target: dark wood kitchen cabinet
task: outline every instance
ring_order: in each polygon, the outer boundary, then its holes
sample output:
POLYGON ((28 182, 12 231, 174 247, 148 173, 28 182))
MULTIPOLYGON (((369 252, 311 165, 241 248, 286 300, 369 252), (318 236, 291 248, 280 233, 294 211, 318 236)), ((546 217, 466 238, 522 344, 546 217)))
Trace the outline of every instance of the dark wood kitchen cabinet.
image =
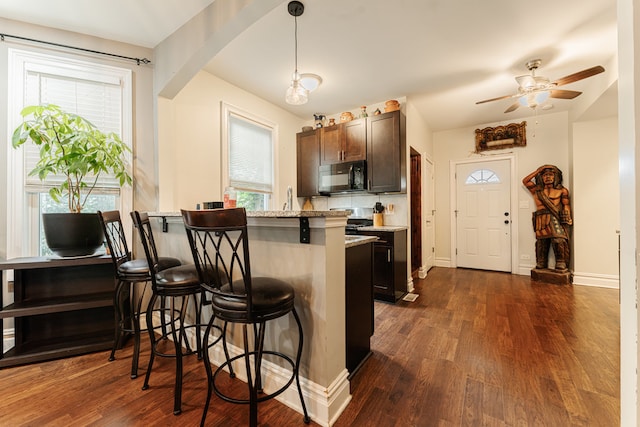
POLYGON ((375 193, 396 192, 406 192, 406 118, 399 110, 378 115, 370 116, 367 120, 368 125, 367 132, 367 172, 369 192, 375 193))
POLYGON ((376 236, 380 239, 374 243, 373 268, 373 285, 374 297, 379 300, 390 302, 395 302, 404 296, 407 292, 407 229, 392 231, 385 231, 361 230, 357 234, 376 236))
POLYGON ((320 149, 320 132, 315 130, 304 132, 296 134, 297 168, 297 197, 309 197, 319 195, 318 186, 318 177, 320 149))
POLYGON ((320 137, 320 164, 325 165, 362 160, 365 160, 367 155, 366 132, 366 119, 362 118, 319 129, 320 137))
POLYGON ((75 259, 21 258, 11 259, 0 262, 0 284, 3 271, 13 270, 14 303, 5 305, 0 292, 0 330, 4 330, 5 319, 14 319, 14 346, 9 349, 4 349, 4 343, 0 340, 0 368, 4 367, 65 357, 112 348, 114 336, 114 315, 113 300, 115 285, 112 261, 109 256, 75 259))
POLYGON ((347 248, 346 247, 345 282, 346 291, 345 298, 346 315, 345 319, 346 325, 346 365, 351 378, 371 353, 370 339, 374 332, 373 273, 372 265, 373 257, 373 243, 370 242, 347 248))

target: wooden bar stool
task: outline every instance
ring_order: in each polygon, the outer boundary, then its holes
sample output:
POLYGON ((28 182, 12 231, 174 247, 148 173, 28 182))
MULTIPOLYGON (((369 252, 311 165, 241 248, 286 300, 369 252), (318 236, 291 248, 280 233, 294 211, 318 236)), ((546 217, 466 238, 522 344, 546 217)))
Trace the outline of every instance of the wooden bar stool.
POLYGON ((207 399, 201 421, 204 425, 213 390, 222 399, 229 402, 249 405, 250 426, 258 426, 258 403, 274 397, 285 391, 295 379, 304 416, 302 421, 310 423, 299 380, 299 370, 303 341, 303 332, 300 320, 294 306, 295 292, 291 285, 279 279, 266 277, 252 277, 250 268, 246 213, 244 208, 195 211, 181 210, 194 260, 204 290, 211 293, 213 313, 204 334, 203 349, 208 347, 209 332, 216 318, 242 325, 244 352, 226 361, 213 372, 209 359, 208 351, 203 352, 208 381, 207 399), (268 321, 290 314, 294 315, 299 335, 297 353, 294 360, 283 353, 264 349, 265 329, 268 321), (285 385, 268 395, 262 395, 261 367, 263 354, 277 357, 289 363, 293 373, 285 385), (244 358, 249 390, 249 399, 236 398, 225 394, 216 385, 216 377, 228 366, 231 376, 235 376, 231 362, 244 358), (253 349, 249 348, 248 326, 252 326, 255 334, 253 349), (250 369, 253 358, 255 370, 250 369), (209 274, 214 270, 219 274, 209 274))

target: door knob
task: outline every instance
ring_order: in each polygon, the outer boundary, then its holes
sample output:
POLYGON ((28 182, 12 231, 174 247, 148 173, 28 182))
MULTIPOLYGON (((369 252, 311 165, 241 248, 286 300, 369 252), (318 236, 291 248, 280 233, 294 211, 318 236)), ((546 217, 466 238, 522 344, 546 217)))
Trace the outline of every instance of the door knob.
POLYGON ((505 220, 504 222, 505 224, 509 224, 509 220, 505 220))

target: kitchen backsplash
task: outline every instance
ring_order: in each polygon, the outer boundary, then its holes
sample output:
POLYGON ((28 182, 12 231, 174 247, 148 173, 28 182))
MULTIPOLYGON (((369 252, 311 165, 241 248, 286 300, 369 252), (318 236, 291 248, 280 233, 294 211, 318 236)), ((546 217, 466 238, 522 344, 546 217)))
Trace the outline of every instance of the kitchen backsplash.
MULTIPOLYGON (((336 194, 329 197, 316 197, 311 200, 315 210, 328 210, 334 208, 341 208, 360 207, 369 209, 373 214, 373 208, 377 202, 381 202, 385 208, 383 212, 385 225, 407 226, 408 219, 406 194, 389 195, 363 194, 346 194, 344 195, 336 194), (389 210, 390 204, 393 210, 389 210)), ((304 204, 304 199, 299 200, 304 204)))

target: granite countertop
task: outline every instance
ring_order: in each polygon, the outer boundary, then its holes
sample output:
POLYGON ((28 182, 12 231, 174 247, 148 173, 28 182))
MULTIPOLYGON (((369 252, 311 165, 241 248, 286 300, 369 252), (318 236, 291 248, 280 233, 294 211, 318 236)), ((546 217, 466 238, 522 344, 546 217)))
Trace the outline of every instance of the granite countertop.
POLYGON ((379 239, 375 236, 367 236, 349 235, 345 235, 345 248, 347 249, 356 246, 364 244, 373 242, 379 239))
MULTIPOLYGON (((305 218, 322 217, 347 217, 350 212, 343 210, 328 210, 324 211, 314 210, 276 210, 272 211, 247 211, 247 218, 300 218, 307 217, 305 218)), ((182 217, 181 213, 179 211, 175 212, 150 212, 147 214, 151 217, 182 217)))
POLYGON ((357 230, 360 231, 395 231, 406 230, 409 228, 406 226, 401 226, 385 225, 383 226, 367 226, 361 227, 357 230))

